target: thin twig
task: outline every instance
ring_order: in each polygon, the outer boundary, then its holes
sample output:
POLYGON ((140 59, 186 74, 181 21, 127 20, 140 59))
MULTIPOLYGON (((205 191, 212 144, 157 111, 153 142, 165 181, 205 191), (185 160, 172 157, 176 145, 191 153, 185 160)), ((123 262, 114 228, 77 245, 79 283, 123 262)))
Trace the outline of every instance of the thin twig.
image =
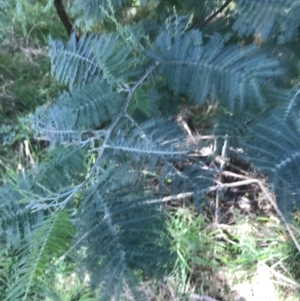
POLYGON ((227 0, 221 7, 210 16, 208 17, 203 21, 193 26, 194 29, 198 28, 198 29, 205 26, 212 20, 228 6, 232 1, 233 0, 227 0))
POLYGON ((99 147, 99 152, 95 163, 91 169, 89 174, 89 178, 91 178, 92 177, 100 162, 105 149, 109 147, 107 143, 108 143, 110 136, 114 129, 116 125, 122 117, 127 115, 127 110, 132 96, 135 91, 146 79, 153 70, 154 68, 158 66, 159 62, 155 62, 144 74, 134 86, 130 88, 130 89, 125 102, 122 109, 118 115, 114 120, 107 130, 106 135, 102 144, 100 148, 99 147))
POLYGON ((222 172, 223 176, 227 176, 236 178, 245 179, 249 179, 249 177, 244 175, 237 174, 233 172, 228 171, 224 171, 222 172))
MULTIPOLYGON (((229 188, 243 186, 253 184, 257 184, 260 188, 273 207, 285 226, 290 236, 299 252, 300 252, 300 246, 289 224, 279 208, 278 207, 275 201, 267 190, 264 185, 259 179, 248 178, 244 180, 231 183, 221 183, 220 181, 216 180, 217 185, 210 187, 209 192, 221 190, 219 189, 224 188, 229 188)), ((176 195, 165 197, 160 199, 148 200, 144 203, 154 203, 174 201, 183 199, 193 197, 194 192, 188 192, 182 193, 176 195)), ((246 177, 231 172, 223 171, 222 175, 234 177, 238 178, 246 178, 246 177)))
POLYGON ((187 193, 182 193, 175 195, 173 195, 157 199, 149 200, 145 201, 145 203, 157 203, 173 201, 180 200, 192 197, 194 196, 194 192, 185 192, 187 193))
MULTIPOLYGON (((300 246, 289 224, 281 211, 278 207, 275 200, 274 200, 261 181, 257 179, 249 179, 247 180, 240 181, 233 183, 231 183, 221 184, 225 187, 234 187, 252 184, 258 184, 261 190, 269 201, 275 210, 279 217, 281 217, 282 221, 284 224, 288 232, 294 243, 294 244, 300 253, 300 246)), ((233 176, 234 172, 233 174, 232 172, 230 176, 233 176)))

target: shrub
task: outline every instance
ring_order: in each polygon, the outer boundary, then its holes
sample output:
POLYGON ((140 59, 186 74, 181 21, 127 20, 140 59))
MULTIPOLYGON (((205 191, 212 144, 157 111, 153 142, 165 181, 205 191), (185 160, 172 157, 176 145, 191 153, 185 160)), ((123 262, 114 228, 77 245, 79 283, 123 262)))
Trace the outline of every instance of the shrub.
POLYGON ((0 193, 1 215, 1 236, 7 248, 18 249, 18 260, 6 300, 30 300, 33 293, 44 297, 49 290, 49 278, 55 271, 57 258, 72 258, 89 277, 91 286, 98 291, 100 300, 119 299, 125 285, 136 300, 143 299, 143 294, 137 287, 136 271, 142 271, 145 275, 158 277, 164 274, 176 259, 170 251, 170 240, 165 230, 164 197, 174 200, 180 198, 190 199, 199 210, 206 200, 207 192, 223 189, 215 180, 222 170, 222 166, 209 164, 215 156, 220 154, 249 162, 253 168, 267 175, 270 186, 274 189, 284 221, 291 216, 293 209, 299 207, 299 91, 297 87, 297 54, 293 51, 298 42, 298 34, 300 2, 287 0, 185 1, 93 1, 76 0, 69 3, 68 11, 75 20, 74 29, 67 44, 49 38, 51 72, 59 82, 68 85, 68 91, 59 96, 50 104, 38 108, 30 118, 35 137, 50 144, 47 161, 3 186, 0 193), (173 120, 182 104, 218 107, 213 122, 214 126, 205 130, 213 138, 204 143, 212 146, 212 152, 206 156, 201 155, 202 143, 187 143, 185 131, 173 120), (80 35, 81 28, 88 31, 80 35))

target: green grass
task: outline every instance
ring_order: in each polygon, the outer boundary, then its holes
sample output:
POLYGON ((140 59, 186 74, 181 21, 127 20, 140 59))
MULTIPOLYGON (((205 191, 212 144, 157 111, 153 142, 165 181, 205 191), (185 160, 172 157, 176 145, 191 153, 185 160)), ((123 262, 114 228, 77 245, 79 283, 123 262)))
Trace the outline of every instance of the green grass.
MULTIPOLYGON (((174 249, 178 256, 177 262, 169 278, 169 291, 175 291, 180 301, 184 295, 187 299, 190 294, 205 295, 230 301, 232 297, 232 292, 238 288, 239 294, 249 301, 256 301, 255 296, 251 296, 251 292, 257 292, 261 289, 256 284, 258 277, 261 286, 271 287, 270 296, 274 296, 274 301, 299 300, 299 292, 300 285, 293 279, 299 279, 299 271, 300 257, 291 240, 287 235, 282 224, 274 217, 261 217, 253 219, 236 211, 233 224, 229 225, 223 224, 216 224, 203 214, 198 214, 191 208, 177 208, 169 212, 168 229, 173 239, 174 249)), ((300 224, 295 224, 295 231, 300 231, 300 224)))
POLYGON ((50 102, 65 88, 55 81, 50 74, 50 62, 48 56, 48 52, 47 39, 49 35, 55 38, 66 40, 67 36, 63 27, 60 22, 53 5, 45 12, 45 7, 48 1, 44 0, 31 4, 24 1, 1 1, 0 12, 0 176, 0 184, 6 176, 15 176, 18 172, 23 171, 31 167, 33 162, 37 163, 43 155, 43 145, 34 140, 29 129, 24 122, 20 122, 20 118, 29 113, 34 111, 36 107, 44 103, 50 102), (29 157, 25 149, 28 144, 31 155, 29 157))

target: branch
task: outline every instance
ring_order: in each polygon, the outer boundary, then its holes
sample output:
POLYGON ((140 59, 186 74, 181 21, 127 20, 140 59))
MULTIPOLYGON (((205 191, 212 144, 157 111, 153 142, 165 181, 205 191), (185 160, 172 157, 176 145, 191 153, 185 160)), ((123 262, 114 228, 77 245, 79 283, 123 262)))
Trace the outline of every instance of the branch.
POLYGON ((58 15, 66 30, 68 34, 69 37, 72 33, 73 27, 71 23, 63 5, 62 0, 54 0, 54 5, 56 9, 58 15))
MULTIPOLYGON (((224 184, 220 183, 218 184, 224 187, 234 187, 252 184, 258 184, 258 185, 275 210, 278 215, 281 219, 294 243, 294 244, 300 253, 300 245, 297 240, 289 224, 281 211, 276 203, 276 200, 274 200, 261 181, 257 179, 252 179, 245 176, 237 175, 236 174, 237 177, 245 179, 245 180, 240 181, 233 183, 228 183, 224 184)), ((226 176, 231 176, 235 175, 234 173, 226 171, 225 170, 222 174, 226 176)))
MULTIPOLYGON (((278 215, 285 226, 290 236, 299 252, 300 252, 300 245, 297 240, 288 222, 281 211, 276 203, 276 200, 274 200, 261 181, 258 179, 251 178, 237 174, 233 173, 234 172, 223 171, 221 175, 239 178, 244 180, 231 183, 221 183, 217 180, 215 181, 217 185, 210 187, 209 191, 217 191, 222 188, 229 188, 236 187, 253 184, 257 184, 260 188, 264 195, 272 205, 278 215)), ((145 203, 150 204, 154 203, 167 202, 171 201, 184 199, 193 197, 194 192, 185 192, 187 193, 182 193, 165 197, 159 199, 149 200, 145 201, 145 203)))
POLYGON ((210 16, 208 17, 203 21, 193 26, 194 29, 198 28, 198 29, 205 26, 212 20, 228 6, 232 0, 227 0, 221 7, 210 16))
POLYGON ((129 103, 134 92, 145 80, 148 76, 159 63, 155 62, 145 73, 133 87, 129 89, 127 97, 124 105, 121 111, 109 127, 106 132, 106 135, 102 144, 100 148, 99 147, 99 152, 95 163, 91 169, 89 175, 90 179, 93 175, 98 166, 105 149, 109 147, 108 144, 109 139, 112 132, 116 125, 123 116, 128 116, 127 111, 129 103))

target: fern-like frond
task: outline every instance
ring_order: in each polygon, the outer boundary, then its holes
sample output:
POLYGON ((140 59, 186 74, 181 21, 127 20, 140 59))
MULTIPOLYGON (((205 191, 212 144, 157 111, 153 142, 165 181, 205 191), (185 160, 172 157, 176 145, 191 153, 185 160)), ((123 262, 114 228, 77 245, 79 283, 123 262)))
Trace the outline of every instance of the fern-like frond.
MULTIPOLYGON (((194 196, 194 204, 200 209, 200 203, 214 181, 214 169, 207 168, 206 164, 194 162, 188 154, 194 150, 193 146, 188 146, 184 136, 180 128, 175 122, 168 120, 157 120, 153 119, 149 121, 141 124, 133 124, 124 121, 119 127, 117 127, 106 144, 94 149, 99 151, 105 149, 104 163, 113 159, 117 162, 130 162, 132 170, 137 170, 147 184, 145 187, 154 181, 158 184, 157 189, 158 196, 163 195, 170 194, 174 196, 181 193, 187 193, 194 196)), ((121 185, 117 181, 116 186, 121 185)))
POLYGON ((101 71, 96 62, 95 57, 91 49, 96 39, 96 35, 84 36, 77 43, 75 34, 72 34, 68 43, 65 48, 61 41, 56 41, 49 38, 49 45, 50 47, 49 54, 51 61, 51 71, 55 76, 56 79, 60 82, 68 84, 71 89, 74 86, 82 86, 87 82, 100 75, 101 71))
POLYGON ((288 0, 237 0, 236 3, 236 8, 238 17, 233 26, 233 30, 237 32, 239 36, 248 36, 252 34, 263 40, 267 39, 273 35, 280 36, 282 42, 289 42, 296 35, 300 24, 299 16, 300 10, 300 1, 288 0))
POLYGON ((136 128, 137 125, 128 125, 128 123, 122 124, 122 127, 117 128, 115 135, 112 135, 109 143, 103 147, 109 148, 115 152, 116 156, 118 152, 123 153, 127 153, 133 160, 137 160, 142 157, 154 158, 155 157, 169 157, 167 156, 179 157, 187 154, 188 150, 185 146, 182 131, 176 123, 169 120, 153 120, 153 119, 140 125, 136 128))
POLYGON ((109 300, 113 294, 116 301, 121 294, 124 281, 133 291, 137 283, 133 270, 142 270, 150 274, 157 275, 166 268, 168 263, 172 262, 172 257, 169 250, 169 241, 164 229, 164 218, 161 203, 152 203, 147 201, 152 194, 144 194, 144 185, 139 179, 139 173, 131 169, 127 164, 110 167, 111 172, 107 174, 105 179, 101 180, 84 192, 84 201, 78 211, 77 218, 79 231, 77 239, 83 246, 85 250, 82 255, 83 259, 91 277, 91 282, 94 287, 101 285, 100 294, 102 300, 109 300))
POLYGON ((283 120, 287 121, 290 120, 295 120, 299 116, 300 104, 300 89, 297 87, 293 87, 292 89, 288 90, 282 90, 278 89, 271 91, 268 94, 268 98, 274 101, 275 99, 278 104, 278 105, 275 112, 281 116, 283 120))
POLYGON ((290 115, 288 119, 283 119, 282 109, 279 107, 263 120, 258 119, 254 125, 248 127, 245 136, 239 138, 240 146, 243 151, 239 156, 252 164, 255 169, 268 176, 268 180, 276 193, 279 207, 285 213, 286 217, 296 208, 300 207, 300 201, 299 197, 300 193, 300 180, 299 176, 300 172, 300 159, 299 120, 298 114, 290 115))
POLYGON ((51 66, 51 71, 59 82, 64 83, 69 85, 70 89, 74 87, 80 87, 96 78, 103 78, 112 83, 125 83, 129 74, 129 70, 137 59, 130 58, 130 54, 131 50, 127 44, 123 43, 118 34, 114 34, 106 34, 98 36, 94 34, 84 35, 77 42, 75 34, 72 34, 68 43, 65 47, 62 42, 49 39, 51 66), (114 50, 118 49, 117 54, 114 50))
POLYGON ((69 220, 69 215, 63 211, 56 212, 49 216, 42 227, 33 232, 32 236, 30 241, 22 246, 22 250, 19 256, 21 259, 15 267, 16 271, 13 275, 10 290, 5 300, 10 301, 25 301, 29 300, 29 296, 33 287, 38 290, 42 290, 42 285, 41 280, 47 272, 50 277, 52 268, 51 260, 52 260, 62 255, 68 246, 72 237, 72 230, 73 228, 69 220))
POLYGON ((96 128, 103 127, 109 121, 116 117, 125 101, 118 93, 112 91, 111 87, 102 80, 95 80, 82 88, 74 89, 72 92, 63 94, 47 108, 46 106, 38 108, 32 118, 32 126, 37 138, 49 141, 51 144, 74 143, 83 143, 93 137, 93 132, 96 128))
POLYGON ((0 222, 0 235, 6 243, 7 247, 19 248, 22 242, 30 240, 32 235, 32 231, 39 228, 44 225, 44 221, 49 213, 40 209, 65 201, 66 204, 72 201, 76 192, 77 187, 84 179, 86 175, 84 166, 85 152, 83 149, 72 147, 65 148, 61 147, 49 152, 49 157, 53 159, 50 162, 42 164, 34 170, 18 177, 16 184, 9 183, 0 188, 0 207, 1 211, 0 222))
POLYGON ((147 117, 148 116, 151 114, 151 100, 148 94, 142 88, 138 88, 140 89, 135 90, 132 96, 128 106, 128 112, 131 116, 132 115, 138 110, 138 114, 135 115, 140 115, 140 113, 144 113, 147 117))
POLYGON ((69 146, 67 147, 58 147, 48 152, 48 155, 51 161, 41 164, 36 171, 31 172, 31 177, 29 181, 30 185, 28 188, 28 182, 24 181, 26 184, 25 188, 23 183, 19 183, 19 187, 24 190, 27 189, 40 196, 51 195, 51 193, 57 193, 61 192, 66 188, 80 183, 84 180, 85 174, 85 166, 86 150, 75 146, 69 146))
POLYGON ((199 31, 193 30, 191 31, 182 33, 177 31, 175 34, 167 31, 162 31, 157 38, 155 42, 154 49, 150 53, 154 60, 158 61, 160 67, 159 71, 163 78, 164 83, 176 94, 183 94, 187 96, 189 100, 200 104, 206 103, 208 101, 212 104, 219 100, 221 105, 232 111, 242 111, 248 106, 250 101, 252 106, 255 105, 261 108, 265 103, 265 99, 261 89, 271 78, 279 75, 281 71, 278 60, 269 58, 266 54, 260 53, 256 45, 249 45, 245 47, 233 46, 223 46, 226 39, 219 35, 213 36, 205 46, 202 38, 202 34, 199 31))
POLYGON ((0 209, 1 213, 0 220, 0 236, 2 240, 6 243, 7 248, 11 248, 18 249, 22 244, 22 242, 27 241, 31 238, 33 229, 44 224, 44 211, 39 211, 33 214, 25 209, 25 205, 20 203, 24 199, 24 195, 17 185, 11 183, 2 186, 0 190, 0 209))

